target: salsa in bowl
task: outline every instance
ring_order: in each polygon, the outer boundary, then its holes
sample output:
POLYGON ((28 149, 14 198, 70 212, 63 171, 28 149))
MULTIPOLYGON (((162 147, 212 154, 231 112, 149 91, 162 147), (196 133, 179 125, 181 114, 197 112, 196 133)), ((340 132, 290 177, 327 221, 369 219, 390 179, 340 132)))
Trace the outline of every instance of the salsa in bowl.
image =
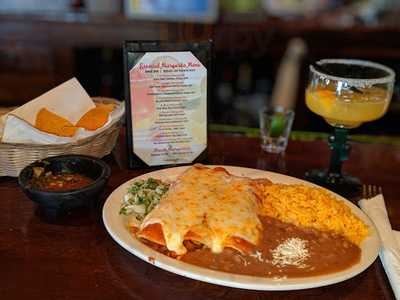
POLYGON ((62 155, 39 160, 25 167, 20 173, 18 179, 19 185, 23 191, 30 199, 38 204, 39 208, 49 220, 55 219, 64 213, 73 209, 85 207, 90 208, 94 206, 98 197, 104 189, 111 172, 109 167, 105 162, 98 158, 82 155, 62 155))

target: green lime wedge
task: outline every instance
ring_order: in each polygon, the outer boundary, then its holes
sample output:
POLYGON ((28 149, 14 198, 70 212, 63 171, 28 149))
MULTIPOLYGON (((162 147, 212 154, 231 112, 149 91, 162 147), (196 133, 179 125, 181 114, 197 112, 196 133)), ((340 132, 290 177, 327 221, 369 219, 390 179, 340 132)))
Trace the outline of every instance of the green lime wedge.
POLYGON ((278 137, 282 135, 285 129, 285 119, 284 115, 280 114, 281 113, 276 113, 272 118, 270 130, 270 136, 273 137, 278 137))

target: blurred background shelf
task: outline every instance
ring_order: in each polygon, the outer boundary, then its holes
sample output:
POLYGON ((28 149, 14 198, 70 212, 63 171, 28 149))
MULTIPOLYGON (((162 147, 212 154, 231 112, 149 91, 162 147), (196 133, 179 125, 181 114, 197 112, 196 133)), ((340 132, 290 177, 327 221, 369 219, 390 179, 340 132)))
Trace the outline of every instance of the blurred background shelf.
MULTIPOLYGON (((309 61, 329 57, 341 57, 367 59, 387 64, 400 75, 400 19, 396 17, 400 12, 398 8, 389 9, 370 20, 350 16, 336 0, 334 8, 300 16, 270 14, 258 1, 246 6, 243 1, 235 0, 237 6, 227 7, 226 1, 221 3, 218 17, 215 22, 194 22, 190 19, 162 20, 131 19, 125 15, 123 1, 109 13, 97 12, 81 1, 71 1, 67 9, 56 11, 24 11, 0 10, 0 106, 10 106, 24 103, 71 77, 76 76, 90 95, 107 96, 120 99, 124 98, 123 87, 122 44, 124 40, 198 40, 213 39, 215 56, 212 74, 212 96, 210 100, 210 121, 215 123, 251 127, 258 127, 257 113, 270 97, 275 78, 276 72, 289 40, 294 37, 302 37, 308 45, 308 53, 301 70, 294 129, 327 132, 331 130, 320 118, 309 111, 304 105, 304 90, 308 74, 307 65, 309 61)), ((381 120, 363 125, 354 133, 400 134, 400 127, 397 120, 400 116, 399 84, 396 84, 394 96, 388 113, 381 120)))

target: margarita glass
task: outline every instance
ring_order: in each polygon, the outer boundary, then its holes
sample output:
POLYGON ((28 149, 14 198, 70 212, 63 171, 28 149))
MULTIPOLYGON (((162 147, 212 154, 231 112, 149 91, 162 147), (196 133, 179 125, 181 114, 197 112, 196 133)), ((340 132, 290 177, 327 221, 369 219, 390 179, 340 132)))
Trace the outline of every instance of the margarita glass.
POLYGON ((342 174, 342 162, 347 160, 350 147, 347 141, 348 129, 355 128, 366 122, 378 119, 386 113, 392 96, 395 74, 391 69, 383 65, 368 61, 345 59, 323 59, 310 66, 310 76, 308 86, 306 90, 306 103, 309 109, 324 118, 326 122, 334 127, 334 132, 329 138, 329 144, 331 151, 330 164, 328 170, 313 170, 306 173, 306 179, 328 188, 343 195, 349 195, 358 191, 361 184, 357 178, 342 174))

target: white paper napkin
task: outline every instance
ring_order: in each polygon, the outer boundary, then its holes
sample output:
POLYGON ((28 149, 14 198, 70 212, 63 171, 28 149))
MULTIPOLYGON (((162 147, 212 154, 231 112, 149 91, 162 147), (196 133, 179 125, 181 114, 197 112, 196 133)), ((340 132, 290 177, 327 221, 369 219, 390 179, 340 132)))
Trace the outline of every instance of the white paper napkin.
POLYGON ((382 242, 382 246, 379 255, 392 287, 396 299, 400 299, 400 232, 393 231, 391 227, 383 197, 382 195, 379 195, 370 199, 363 199, 359 201, 359 205, 364 212, 371 218, 377 228, 380 237, 382 242))
POLYGON ((12 115, 34 126, 37 114, 42 108, 46 108, 50 111, 68 120, 73 124, 79 121, 82 115, 83 115, 91 109, 95 108, 95 105, 90 97, 75 77, 67 81, 48 91, 40 96, 17 108, 8 114, 12 115))

